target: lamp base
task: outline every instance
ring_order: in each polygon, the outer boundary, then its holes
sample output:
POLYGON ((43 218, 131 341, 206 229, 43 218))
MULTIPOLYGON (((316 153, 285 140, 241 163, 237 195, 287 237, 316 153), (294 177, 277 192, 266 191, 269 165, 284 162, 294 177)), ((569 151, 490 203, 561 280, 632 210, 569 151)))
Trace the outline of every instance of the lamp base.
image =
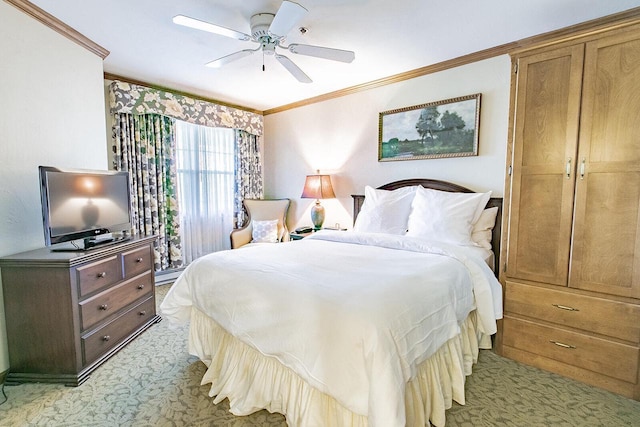
POLYGON ((319 200, 316 200, 315 205, 311 209, 311 219, 315 230, 321 229, 325 218, 325 211, 324 207, 320 204, 319 200))

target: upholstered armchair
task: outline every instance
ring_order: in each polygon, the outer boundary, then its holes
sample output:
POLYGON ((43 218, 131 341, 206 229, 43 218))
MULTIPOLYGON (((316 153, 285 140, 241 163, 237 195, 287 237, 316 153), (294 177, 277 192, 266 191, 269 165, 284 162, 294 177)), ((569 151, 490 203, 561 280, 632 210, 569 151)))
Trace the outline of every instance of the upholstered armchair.
MULTIPOLYGON (((290 203, 290 199, 274 199, 270 200, 260 199, 244 199, 243 204, 248 215, 243 227, 232 231, 230 235, 232 249, 236 249, 255 241, 265 241, 260 238, 254 239, 254 220, 259 227, 269 227, 277 219, 277 231, 272 230, 275 234, 269 241, 285 242, 289 240, 289 232, 286 225, 286 219, 287 213, 290 203)), ((269 234, 269 229, 265 231, 269 234)))

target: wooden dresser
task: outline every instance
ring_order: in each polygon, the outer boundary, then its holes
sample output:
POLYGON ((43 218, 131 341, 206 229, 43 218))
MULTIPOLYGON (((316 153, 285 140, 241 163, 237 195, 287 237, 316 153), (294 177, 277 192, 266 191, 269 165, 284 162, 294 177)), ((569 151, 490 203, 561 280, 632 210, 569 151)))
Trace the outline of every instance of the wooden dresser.
POLYGON ((150 326, 160 320, 155 311, 155 298, 153 260, 153 244, 155 237, 135 239, 85 252, 54 252, 47 248, 17 254, 0 258, 10 365, 6 383, 37 382, 59 382, 75 387, 84 382, 92 371, 150 326))
POLYGON ((513 55, 514 74, 512 85, 512 131, 508 151, 510 155, 505 192, 506 262, 501 278, 505 287, 504 310, 499 349, 505 356, 640 400, 640 142, 638 128, 640 105, 640 25, 626 24, 610 30, 604 29, 579 37, 513 55))

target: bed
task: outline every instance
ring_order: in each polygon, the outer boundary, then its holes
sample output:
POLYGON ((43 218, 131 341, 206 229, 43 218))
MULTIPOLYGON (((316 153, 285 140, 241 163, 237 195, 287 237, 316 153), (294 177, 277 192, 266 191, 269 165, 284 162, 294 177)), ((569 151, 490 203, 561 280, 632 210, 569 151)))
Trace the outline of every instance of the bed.
POLYGON ((464 383, 478 357, 479 348, 491 348, 491 335, 496 332, 496 320, 502 317, 502 290, 490 266, 498 265, 501 199, 443 181, 416 179, 394 182, 375 189, 366 186, 364 195, 354 195, 354 231, 320 231, 300 241, 223 251, 202 257, 188 266, 169 291, 161 306, 161 314, 173 322, 189 322, 189 351, 208 366, 201 384, 212 384, 209 393, 216 403, 228 398, 233 415, 246 415, 261 409, 285 414, 288 426, 444 426, 445 412, 454 401, 465 404, 464 383))

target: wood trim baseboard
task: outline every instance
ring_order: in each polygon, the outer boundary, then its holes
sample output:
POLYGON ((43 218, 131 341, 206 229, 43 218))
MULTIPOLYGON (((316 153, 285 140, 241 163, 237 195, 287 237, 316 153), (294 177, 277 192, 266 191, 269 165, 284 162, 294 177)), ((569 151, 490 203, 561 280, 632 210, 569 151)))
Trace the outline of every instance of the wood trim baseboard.
POLYGON ((109 51, 86 37, 74 29, 32 3, 26 0, 3 0, 8 3, 55 31, 71 40, 95 54, 104 60, 110 53, 109 51))

